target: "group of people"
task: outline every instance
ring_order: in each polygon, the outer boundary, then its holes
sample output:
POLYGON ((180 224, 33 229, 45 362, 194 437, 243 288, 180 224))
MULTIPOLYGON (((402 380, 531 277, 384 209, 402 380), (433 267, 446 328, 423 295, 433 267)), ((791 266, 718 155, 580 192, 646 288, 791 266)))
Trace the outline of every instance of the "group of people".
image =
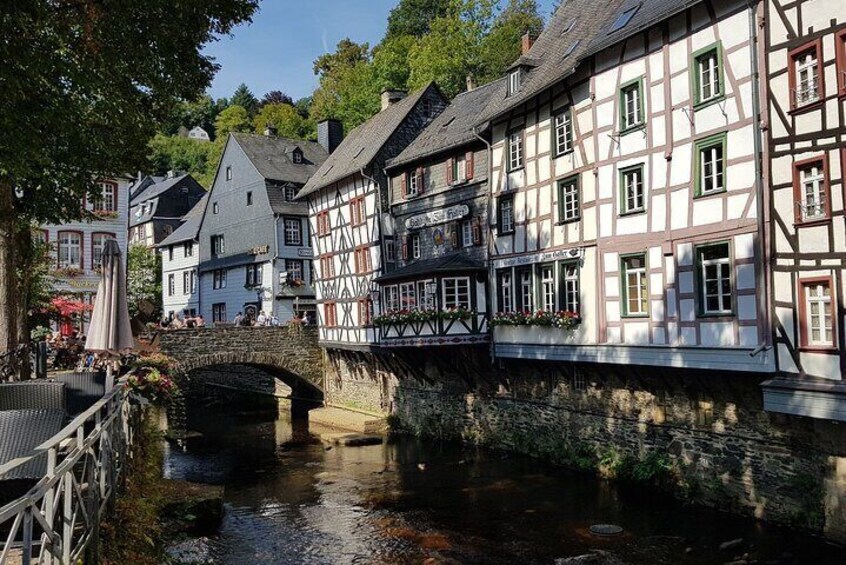
MULTIPOLYGON (((278 316, 272 313, 268 315, 262 309, 255 318, 252 312, 248 311, 246 315, 239 311, 233 320, 234 326, 280 326, 280 321, 278 316)), ((297 312, 289 323, 296 324, 308 325, 310 321, 307 312, 297 312)))
POLYGON ((160 323, 160 328, 162 329, 177 330, 187 328, 198 328, 206 326, 202 315, 190 316, 183 316, 181 313, 175 316, 163 318, 160 323))
POLYGON ((48 351, 48 358, 52 359, 53 368, 58 369, 74 369, 78 364, 84 351, 85 341, 85 336, 81 334, 78 330, 74 330, 68 335, 63 335, 58 331, 53 332, 46 340, 48 351))

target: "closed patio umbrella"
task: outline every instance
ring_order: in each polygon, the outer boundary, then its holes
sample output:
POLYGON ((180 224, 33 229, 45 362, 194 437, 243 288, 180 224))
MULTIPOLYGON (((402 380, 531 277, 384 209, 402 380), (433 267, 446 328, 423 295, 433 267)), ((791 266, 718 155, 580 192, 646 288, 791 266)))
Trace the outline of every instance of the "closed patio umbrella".
MULTIPOLYGON (((111 239, 106 241, 102 255, 102 275, 99 284, 85 347, 90 352, 117 355, 134 347, 134 343, 128 310, 126 294, 126 282, 120 250, 115 240, 111 239)), ((111 362, 107 369, 107 391, 114 385, 111 373, 111 362)))

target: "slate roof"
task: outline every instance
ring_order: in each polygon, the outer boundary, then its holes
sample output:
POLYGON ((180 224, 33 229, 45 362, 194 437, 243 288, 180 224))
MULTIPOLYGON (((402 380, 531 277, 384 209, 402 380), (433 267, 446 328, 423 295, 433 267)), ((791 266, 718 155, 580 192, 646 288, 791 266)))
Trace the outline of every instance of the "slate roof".
POLYGON ((183 223, 158 245, 158 247, 165 247, 172 244, 193 240, 197 238, 202 222, 204 212, 209 196, 207 192, 198 202, 183 218, 183 223))
POLYGON ((132 197, 130 205, 133 206, 147 200, 155 198, 168 191, 168 190, 182 182, 189 174, 185 174, 171 178, 166 178, 148 186, 139 193, 132 197))
POLYGON ((298 200, 359 171, 369 165, 399 126, 429 89, 437 88, 433 82, 383 110, 350 132, 347 136, 298 194, 298 200))
MULTIPOLYGON (((0 447, 0 466, 14 459, 28 456, 32 454, 34 448, 40 445, 52 437, 61 430, 66 417, 65 411, 61 409, 40 409, 36 410, 16 410, 0 411, 0 447)), ((5 475, 0 476, 0 480, 25 479, 40 479, 46 473, 47 459, 46 452, 26 463, 15 468, 5 475)))
POLYGON ((265 179, 283 183, 288 182, 300 185, 305 184, 308 180, 326 160, 328 155, 325 149, 316 142, 301 140, 295 140, 281 137, 244 133, 233 133, 232 136, 259 172, 265 179), (296 165, 293 161, 293 150, 298 147, 303 152, 304 162, 296 165))
POLYGON ((525 74, 519 91, 508 98, 504 93, 499 100, 494 101, 477 125, 482 125, 494 118, 529 100, 573 72, 580 62, 610 46, 628 38, 702 1, 698 0, 602 0, 565 0, 555 13, 524 59, 536 61, 540 64, 525 74), (621 12, 638 4, 639 8, 627 25, 616 31, 609 33, 611 27, 621 12))
POLYGON ((387 162, 388 169, 404 165, 423 158, 476 141, 478 139, 474 134, 473 127, 485 113, 492 100, 505 95, 508 80, 502 78, 470 91, 462 93, 456 96, 448 107, 429 124, 410 145, 396 157, 387 162))
POLYGON ((423 276, 430 276, 436 273, 447 273, 477 271, 485 271, 486 269, 483 263, 472 258, 464 253, 460 252, 433 259, 416 261, 406 266, 376 278, 375 281, 382 283, 406 279, 411 279, 423 276))

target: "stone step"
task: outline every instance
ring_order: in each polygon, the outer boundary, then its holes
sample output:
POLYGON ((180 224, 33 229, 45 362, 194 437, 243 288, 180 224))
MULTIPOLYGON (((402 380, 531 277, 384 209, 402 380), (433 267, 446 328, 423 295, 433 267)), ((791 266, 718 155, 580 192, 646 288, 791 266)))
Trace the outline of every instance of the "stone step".
POLYGON ((341 433, 320 433, 320 439, 329 444, 350 447, 356 447, 372 445, 381 445, 384 441, 384 436, 379 435, 339 432, 341 433))
POLYGON ((331 406, 326 406, 309 411, 309 422, 341 430, 356 432, 362 434, 380 434, 387 431, 387 423, 385 418, 362 413, 331 406))

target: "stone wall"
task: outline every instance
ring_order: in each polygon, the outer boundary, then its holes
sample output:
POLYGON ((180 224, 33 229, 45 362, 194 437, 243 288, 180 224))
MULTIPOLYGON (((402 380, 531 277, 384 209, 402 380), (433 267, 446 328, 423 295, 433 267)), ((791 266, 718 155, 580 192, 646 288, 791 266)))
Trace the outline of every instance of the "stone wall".
POLYGON ((486 349, 445 349, 434 354, 431 350, 394 352, 389 357, 358 353, 357 364, 342 363, 328 389, 339 404, 368 390, 371 404, 377 387, 387 372, 395 382, 394 398, 380 403, 392 410, 395 424, 419 435, 439 437, 509 449, 598 472, 608 476, 648 476, 687 500, 827 534, 829 538, 846 542, 846 427, 832 422, 764 413, 758 375, 745 374, 518 361, 489 364, 486 349), (371 380, 370 388, 360 382, 371 380))
POLYGON ((393 369, 386 359, 368 353, 331 349, 326 351, 326 369, 324 394, 326 404, 360 411, 388 415, 392 409, 391 403, 397 382, 393 369))

